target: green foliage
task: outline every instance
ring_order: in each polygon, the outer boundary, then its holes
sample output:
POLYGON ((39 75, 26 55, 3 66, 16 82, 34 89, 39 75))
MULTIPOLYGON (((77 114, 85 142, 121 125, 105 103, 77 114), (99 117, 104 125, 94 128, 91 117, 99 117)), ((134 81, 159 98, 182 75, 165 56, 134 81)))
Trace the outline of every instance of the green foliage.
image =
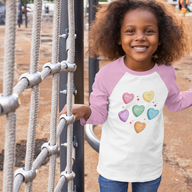
POLYGON ((99 2, 108 2, 108 0, 99 0, 99 2))

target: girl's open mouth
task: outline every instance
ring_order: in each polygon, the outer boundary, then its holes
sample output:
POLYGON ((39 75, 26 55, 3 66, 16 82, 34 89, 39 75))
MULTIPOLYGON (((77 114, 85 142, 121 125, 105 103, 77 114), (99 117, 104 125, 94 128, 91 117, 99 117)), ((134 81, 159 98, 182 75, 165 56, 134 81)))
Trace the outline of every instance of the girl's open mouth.
POLYGON ((149 47, 131 47, 137 52, 143 52, 149 47))

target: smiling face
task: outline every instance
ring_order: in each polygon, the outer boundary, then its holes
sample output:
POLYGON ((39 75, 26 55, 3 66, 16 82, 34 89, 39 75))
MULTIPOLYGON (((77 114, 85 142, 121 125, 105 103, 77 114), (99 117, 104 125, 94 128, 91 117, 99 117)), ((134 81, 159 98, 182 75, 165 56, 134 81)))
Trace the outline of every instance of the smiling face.
POLYGON ((152 61, 152 57, 153 53, 157 50, 159 44, 159 38, 158 23, 155 15, 151 12, 147 10, 139 9, 140 8, 133 10, 126 13, 121 27, 121 37, 119 43, 122 47, 126 55, 125 60, 125 65, 131 69, 137 71, 145 71, 150 69, 155 65, 152 61))

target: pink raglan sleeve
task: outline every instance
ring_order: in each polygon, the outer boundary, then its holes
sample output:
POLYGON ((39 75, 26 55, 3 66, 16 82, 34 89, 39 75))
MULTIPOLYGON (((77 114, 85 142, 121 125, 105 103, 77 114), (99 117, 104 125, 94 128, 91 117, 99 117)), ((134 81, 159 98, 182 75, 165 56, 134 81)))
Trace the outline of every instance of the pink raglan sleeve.
POLYGON ((109 94, 107 90, 105 82, 106 74, 100 71, 102 71, 101 69, 96 75, 95 80, 92 87, 93 91, 90 95, 90 101, 91 115, 87 121, 86 121, 82 118, 81 117, 80 121, 82 125, 89 124, 97 125, 99 124, 103 124, 103 122, 107 119, 108 113, 108 100, 109 94))
POLYGON ((168 96, 166 100, 165 105, 170 111, 175 112, 180 111, 189 107, 192 106, 192 89, 190 89, 186 91, 180 92, 180 89, 176 83, 175 69, 172 65, 171 67, 169 78, 170 77, 168 84, 168 92, 169 90, 168 96))

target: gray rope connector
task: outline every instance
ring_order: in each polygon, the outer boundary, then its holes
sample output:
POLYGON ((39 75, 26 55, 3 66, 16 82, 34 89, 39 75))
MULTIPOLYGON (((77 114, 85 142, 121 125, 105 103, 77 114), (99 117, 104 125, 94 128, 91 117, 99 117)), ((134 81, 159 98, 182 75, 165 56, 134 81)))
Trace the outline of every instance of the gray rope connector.
POLYGON ((47 67, 50 68, 51 71, 49 75, 52 75, 56 73, 59 73, 61 69, 61 63, 59 63, 53 64, 49 62, 49 63, 44 64, 42 68, 43 69, 47 67))
POLYGON ((69 124, 74 122, 75 120, 75 119, 74 115, 68 116, 65 114, 64 114, 60 116, 59 119, 60 120, 64 118, 66 120, 66 124, 69 124))
POLYGON ((26 78, 28 81, 28 87, 26 88, 30 88, 34 86, 35 85, 37 85, 42 82, 43 79, 40 72, 36 72, 38 73, 32 73, 34 74, 29 73, 25 73, 20 76, 19 81, 24 78, 26 78))
POLYGON ((67 72, 74 72, 75 71, 77 67, 76 64, 72 64, 69 62, 65 60, 61 62, 61 70, 67 72))
POLYGON ((31 181, 36 177, 36 173, 35 170, 32 169, 28 171, 24 170, 24 168, 21 168, 17 169, 14 173, 15 177, 19 174, 21 174, 23 177, 23 182, 26 182, 24 183, 31 181))
POLYGON ((63 34, 58 36, 61 38, 66 39, 67 38, 67 34, 63 34))
POLYGON ((45 143, 41 146, 41 150, 43 150, 43 148, 46 148, 48 150, 48 154, 51 155, 56 154, 58 151, 58 145, 57 144, 53 146, 50 145, 50 143, 45 143))
POLYGON ((0 116, 8 113, 9 112, 14 111, 16 111, 14 110, 18 108, 20 104, 20 100, 18 95, 13 93, 14 94, 5 97, 2 95, 0 95, 0 116))
MULTIPOLYGON (((67 90, 68 86, 66 84, 66 89, 62 91, 59 92, 62 94, 67 94, 67 90)), ((76 95, 77 95, 77 90, 75 89, 75 85, 73 83, 73 94, 76 95)))
POLYGON ((67 181, 72 180, 75 178, 75 173, 73 171, 70 173, 65 172, 67 171, 63 171, 62 173, 61 171, 60 177, 64 176, 65 177, 67 181))
MULTIPOLYGON (((61 38, 66 39, 68 36, 68 34, 63 34, 58 36, 61 38)), ((74 34, 75 40, 77 38, 77 34, 74 34)))

